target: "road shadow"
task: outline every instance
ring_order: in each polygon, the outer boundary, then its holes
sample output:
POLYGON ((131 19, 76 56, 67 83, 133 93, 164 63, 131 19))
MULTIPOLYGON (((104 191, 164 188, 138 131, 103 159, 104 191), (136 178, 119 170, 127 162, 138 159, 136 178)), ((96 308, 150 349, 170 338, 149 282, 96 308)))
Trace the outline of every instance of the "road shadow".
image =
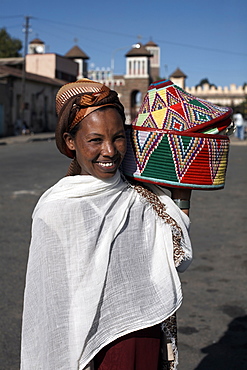
POLYGON ((242 316, 236 318, 229 323, 228 329, 223 336, 218 342, 211 345, 202 349, 202 353, 207 353, 207 355, 195 369, 196 370, 237 370, 247 370, 247 316, 242 316))

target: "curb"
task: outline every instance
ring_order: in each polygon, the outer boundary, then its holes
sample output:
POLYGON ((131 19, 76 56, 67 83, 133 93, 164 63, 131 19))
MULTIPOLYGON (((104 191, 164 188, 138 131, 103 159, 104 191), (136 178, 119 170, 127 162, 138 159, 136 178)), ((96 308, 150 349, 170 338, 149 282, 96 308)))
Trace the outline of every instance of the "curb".
POLYGON ((28 143, 33 142, 48 141, 55 140, 55 133, 37 133, 39 134, 23 135, 14 136, 2 138, 0 140, 0 145, 20 144, 28 143))

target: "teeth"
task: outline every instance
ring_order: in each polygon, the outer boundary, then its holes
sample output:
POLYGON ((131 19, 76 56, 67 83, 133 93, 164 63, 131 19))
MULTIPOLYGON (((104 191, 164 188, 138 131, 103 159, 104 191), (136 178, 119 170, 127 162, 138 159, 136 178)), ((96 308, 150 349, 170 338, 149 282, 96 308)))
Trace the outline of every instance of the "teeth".
POLYGON ((104 162, 98 162, 99 164, 100 165, 104 167, 109 167, 113 166, 113 163, 111 162, 106 162, 108 163, 104 162))

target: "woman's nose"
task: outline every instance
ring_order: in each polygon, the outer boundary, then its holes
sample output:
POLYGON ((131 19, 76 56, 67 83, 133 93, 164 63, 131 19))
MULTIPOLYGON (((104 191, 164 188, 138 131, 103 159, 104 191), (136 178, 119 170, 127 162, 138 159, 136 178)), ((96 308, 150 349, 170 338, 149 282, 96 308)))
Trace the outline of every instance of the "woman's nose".
POLYGON ((116 148, 114 144, 114 143, 108 141, 104 143, 103 142, 102 151, 102 155, 112 157, 116 154, 116 148))

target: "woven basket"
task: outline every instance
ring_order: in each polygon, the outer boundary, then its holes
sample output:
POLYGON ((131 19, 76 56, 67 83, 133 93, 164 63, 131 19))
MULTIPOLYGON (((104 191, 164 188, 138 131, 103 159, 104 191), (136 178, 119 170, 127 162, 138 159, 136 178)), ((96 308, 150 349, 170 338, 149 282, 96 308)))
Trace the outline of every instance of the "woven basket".
POLYGON ((128 149, 122 165, 123 172, 126 176, 140 181, 153 183, 170 187, 183 187, 195 189, 219 189, 224 187, 228 159, 229 145, 229 137, 222 134, 230 124, 232 111, 230 108, 222 108, 191 95, 169 81, 160 81, 151 85, 144 99, 138 114, 131 126, 127 131, 127 137, 128 149))

